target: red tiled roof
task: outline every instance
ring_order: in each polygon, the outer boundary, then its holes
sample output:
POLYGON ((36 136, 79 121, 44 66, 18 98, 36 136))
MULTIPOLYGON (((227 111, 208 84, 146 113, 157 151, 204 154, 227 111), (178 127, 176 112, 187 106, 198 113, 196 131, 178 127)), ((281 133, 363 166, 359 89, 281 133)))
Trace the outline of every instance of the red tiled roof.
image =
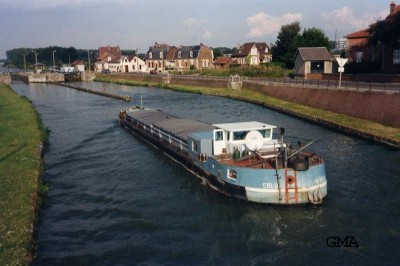
POLYGON ((254 42, 249 42, 251 43, 246 43, 241 46, 239 50, 232 55, 232 57, 240 57, 247 56, 250 52, 252 47, 255 45, 257 49, 261 54, 264 53, 265 49, 270 47, 264 42, 258 42, 260 43, 254 42))
POLYGON ((105 47, 99 47, 98 51, 99 51, 97 60, 101 60, 103 59, 109 55, 113 55, 114 57, 119 59, 121 56, 121 51, 119 47, 120 46, 109 46, 105 47))
POLYGON ((85 63, 81 60, 75 60, 77 61, 73 61, 71 64, 71 66, 84 65, 85 63))
POLYGON ((360 31, 354 32, 345 36, 345 37, 349 39, 360 38, 367 38, 371 35, 370 34, 369 28, 365 28, 367 29, 364 29, 360 31))
POLYGON ((214 64, 217 64, 222 65, 231 63, 231 58, 227 57, 221 57, 217 58, 214 62, 214 64))
POLYGON ((394 8, 393 12, 390 13, 385 19, 386 21, 391 20, 393 19, 394 15, 398 13, 399 11, 400 13, 400 5, 398 5, 394 8))
MULTIPOLYGON (((370 35, 369 27, 360 31, 354 32, 347 35, 345 37, 349 39, 362 38, 368 38, 370 35)), ((394 15, 400 12, 400 5, 396 5, 394 9, 384 20, 385 21, 389 21, 393 19, 394 15)), ((395 5, 395 3, 394 2, 390 3, 395 5)))

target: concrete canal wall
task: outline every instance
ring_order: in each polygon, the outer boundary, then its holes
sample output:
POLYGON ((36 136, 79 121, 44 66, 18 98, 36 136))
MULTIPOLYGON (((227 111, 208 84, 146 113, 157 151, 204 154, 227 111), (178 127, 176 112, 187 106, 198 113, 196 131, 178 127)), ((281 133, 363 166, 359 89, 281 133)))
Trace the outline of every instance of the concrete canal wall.
MULTIPOLYGON (((395 127, 400 128, 400 93, 391 93, 368 91, 362 91, 316 88, 297 86, 281 86, 270 84, 259 84, 252 82, 243 81, 243 89, 248 89, 261 92, 269 96, 287 101, 351 116, 395 127)), ((173 75, 170 80, 170 84, 194 86, 228 88, 227 79, 199 78, 181 77, 173 75)), ((149 82, 163 83, 163 79, 161 75, 144 75, 140 76, 132 75, 124 75, 123 79, 128 79, 149 82)))
POLYGON ((395 127, 400 128, 400 93, 387 94, 383 92, 363 91, 357 91, 330 89, 322 89, 298 87, 289 87, 269 85, 262 85, 244 82, 243 87, 249 89, 261 92, 269 96, 280 99, 309 106, 355 117, 368 120, 395 127))
POLYGON ((9 74, 0 74, 0 83, 11 84, 11 75, 9 74))
POLYGON ((47 83, 45 82, 52 83, 63 82, 65 81, 64 76, 63 74, 57 73, 40 73, 36 74, 32 73, 16 73, 12 75, 12 79, 17 80, 21 80, 27 83, 47 83))
MULTIPOLYGON (((36 73, 38 74, 30 73, 16 73, 12 75, 12 79, 17 80, 21 80, 27 83, 55 83, 67 81, 91 81, 95 79, 95 73, 84 73, 77 75, 65 75, 61 73, 36 73)), ((10 77, 10 84, 11 82, 11 75, 10 77)), ((1 81, 1 75, 0 77, 0 83, 1 81)))

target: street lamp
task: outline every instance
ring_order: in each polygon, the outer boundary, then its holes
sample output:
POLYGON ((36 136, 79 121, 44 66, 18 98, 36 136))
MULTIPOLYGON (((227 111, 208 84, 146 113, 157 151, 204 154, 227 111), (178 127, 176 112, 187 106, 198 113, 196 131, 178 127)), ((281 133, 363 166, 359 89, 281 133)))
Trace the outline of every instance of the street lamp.
POLYGON ((35 51, 32 52, 35 54, 35 73, 37 73, 37 55, 40 54, 35 51))
POLYGON ((93 53, 89 50, 87 50, 88 54, 88 64, 89 74, 91 72, 90 61, 90 54, 93 53))
POLYGON ((55 69, 55 58, 54 53, 57 51, 55 50, 52 51, 53 59, 53 66, 55 69))
POLYGON ((24 68, 26 71, 26 61, 25 54, 20 54, 23 56, 24 62, 24 68))
POLYGON ((136 48, 136 72, 139 72, 139 65, 138 67, 139 62, 138 59, 139 61, 138 52, 138 48, 136 48))

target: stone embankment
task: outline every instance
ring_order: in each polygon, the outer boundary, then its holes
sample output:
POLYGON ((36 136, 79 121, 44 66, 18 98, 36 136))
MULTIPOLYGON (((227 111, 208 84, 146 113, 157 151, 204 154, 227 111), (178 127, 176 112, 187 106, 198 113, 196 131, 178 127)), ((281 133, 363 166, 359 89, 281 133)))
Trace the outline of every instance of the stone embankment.
MULTIPOLYGON (((18 73, 12 74, 12 79, 17 80, 21 80, 27 83, 57 83, 67 81, 92 81, 96 78, 94 73, 88 73, 70 74, 66 75, 61 73, 28 73, 20 72, 22 73, 18 73)), ((0 77, 0 83, 1 81, 1 75, 0 77)), ((11 82, 11 76, 10 78, 10 84, 11 82)))
POLYGON ((9 74, 0 74, 0 83, 11 84, 11 75, 9 74))
MULTIPOLYGON (((393 93, 369 91, 363 91, 336 89, 326 89, 297 86, 286 86, 270 84, 261 84, 247 81, 243 81, 242 89, 248 89, 264 93, 266 95, 279 99, 333 112, 347 115, 358 118, 364 119, 393 127, 400 128, 400 93, 393 93)), ((228 88, 227 79, 209 78, 194 78, 184 77, 180 78, 179 75, 172 75, 169 84, 205 87, 228 88)), ((163 83, 162 75, 124 75, 123 78, 126 79, 148 82, 163 83)))
MULTIPOLYGON (((253 82, 243 81, 243 89, 252 90, 262 93, 271 97, 303 105, 353 117, 363 119, 396 128, 400 128, 400 93, 390 93, 384 92, 347 90, 335 89, 326 89, 298 86, 290 86, 278 85, 273 83, 263 84, 253 82)), ((271 106, 266 106, 268 107, 333 129, 366 139, 378 142, 389 146, 400 147, 400 142, 364 132, 359 130, 321 120, 277 107, 271 106)), ((199 78, 179 77, 179 75, 172 75, 169 84, 205 87, 228 88, 227 79, 209 78, 199 78)), ((159 83, 164 83, 161 75, 124 75, 122 79, 127 79, 146 82, 159 83)))
POLYGON ((269 96, 287 101, 296 103, 316 108, 330 111, 376 122, 381 124, 400 128, 400 93, 391 93, 368 91, 340 90, 338 89, 322 89, 302 87, 289 87, 269 85, 261 85, 243 82, 245 88, 261 92, 269 96))
POLYGON ((50 83, 63 82, 65 81, 64 76, 63 74, 57 73, 26 73, 22 72, 20 73, 16 73, 12 75, 12 79, 17 80, 21 80, 27 83, 50 83))

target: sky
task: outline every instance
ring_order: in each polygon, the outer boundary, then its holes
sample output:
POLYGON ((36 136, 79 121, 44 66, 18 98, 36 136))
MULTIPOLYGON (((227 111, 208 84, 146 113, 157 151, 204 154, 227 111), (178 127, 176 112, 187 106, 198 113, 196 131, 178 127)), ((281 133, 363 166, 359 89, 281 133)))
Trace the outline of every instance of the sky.
POLYGON ((372 23, 387 16, 391 0, 246 0, 0 0, 0 59, 6 59, 6 51, 16 48, 40 48, 52 46, 73 47, 80 49, 97 49, 102 46, 118 46, 122 49, 133 50, 138 49, 139 53, 145 53, 155 42, 178 46, 183 45, 193 45, 202 43, 211 47, 235 47, 246 42, 260 42, 275 43, 281 26, 298 21, 303 29, 315 27, 322 29, 331 40, 368 27, 372 23))

